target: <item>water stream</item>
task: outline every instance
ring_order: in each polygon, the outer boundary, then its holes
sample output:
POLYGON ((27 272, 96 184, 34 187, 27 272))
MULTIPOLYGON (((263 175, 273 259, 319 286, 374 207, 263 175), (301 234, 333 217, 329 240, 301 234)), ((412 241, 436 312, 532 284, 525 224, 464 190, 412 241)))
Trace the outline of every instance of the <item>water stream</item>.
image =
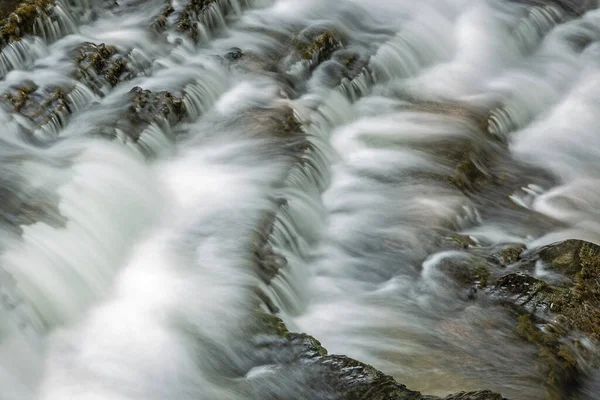
MULTIPOLYGON (((456 231, 470 236, 485 247, 517 242, 532 247, 571 237, 600 242, 600 167, 600 89, 600 11, 583 1, 435 0, 227 0, 212 2, 194 24, 197 37, 178 30, 175 22, 186 6, 175 0, 164 31, 156 34, 151 25, 165 7, 159 0, 106 4, 99 2, 60 2, 55 17, 39 21, 34 35, 4 47, 0 56, 0 93, 32 81, 39 90, 69 87, 70 107, 40 122, 4 107, 1 111, 0 180, 3 214, 0 229, 0 400, 99 400, 311 398, 298 379, 284 374, 254 373, 246 326, 256 314, 256 288, 260 288, 290 329, 317 337, 330 353, 343 354, 371 364, 414 390, 434 395, 486 388, 515 400, 544 398, 543 379, 533 365, 537 350, 515 335, 513 316, 500 306, 472 300, 437 268, 446 258, 469 257, 442 245, 456 231), (98 88, 74 75, 73 51, 82 41, 115 46, 134 65, 131 79, 98 88), (180 93, 186 110, 180 118, 162 117, 140 129, 139 140, 130 139, 129 125, 120 125, 130 91, 134 88, 180 93), (489 157, 488 172, 504 180, 478 191, 460 190, 441 178, 455 173, 457 150, 466 143, 489 157), (254 269, 252 249, 266 211, 276 216, 267 246, 286 262, 268 283, 254 269), (328 60, 298 57, 298 40, 325 29, 335 32, 341 42, 328 60), (273 121, 291 108, 307 143, 290 143, 273 121), (485 114, 485 130, 480 129, 480 113, 485 114), (298 159, 297 145, 307 149, 298 159)), ((598 374, 594 375, 576 398, 597 399, 598 374)))

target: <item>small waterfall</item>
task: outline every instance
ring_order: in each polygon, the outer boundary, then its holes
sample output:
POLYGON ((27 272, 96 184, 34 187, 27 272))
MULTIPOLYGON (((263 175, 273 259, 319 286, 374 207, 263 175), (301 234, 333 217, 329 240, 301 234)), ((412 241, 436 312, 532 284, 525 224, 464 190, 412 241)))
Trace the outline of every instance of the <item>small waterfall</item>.
MULTIPOLYGON (((368 363, 414 390, 444 398, 450 392, 488 388, 515 400, 544 397, 546 372, 536 369, 540 349, 517 335, 516 316, 487 296, 480 271, 493 264, 492 274, 510 273, 530 266, 498 261, 505 246, 530 249, 569 237, 600 241, 597 153, 600 17, 593 1, 557 0, 545 5, 536 0, 344 0, 337 2, 281 0, 201 0, 149 1, 59 0, 44 7, 38 1, 35 19, 22 37, 6 39, 0 55, 3 133, 0 144, 0 400, 163 400, 262 400, 266 398, 315 399, 320 386, 308 381, 315 373, 317 355, 294 366, 280 346, 297 346, 290 337, 267 337, 256 329, 265 313, 280 316, 289 330, 313 335, 333 354, 343 354, 368 363)), ((592 373, 571 396, 592 400, 597 377, 592 373)), ((535 264, 535 278, 549 272, 535 264)))
POLYGON ((25 38, 19 41, 10 43, 0 51, 0 77, 3 78, 7 73, 16 68, 24 68, 28 67, 37 59, 47 54, 48 50, 43 40, 38 37, 34 37, 30 38, 25 38))

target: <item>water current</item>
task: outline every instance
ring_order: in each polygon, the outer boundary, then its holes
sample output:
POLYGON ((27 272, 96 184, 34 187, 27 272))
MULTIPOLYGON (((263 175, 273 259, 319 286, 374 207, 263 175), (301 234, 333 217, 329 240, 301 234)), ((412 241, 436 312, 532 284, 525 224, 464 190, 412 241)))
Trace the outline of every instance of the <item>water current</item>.
MULTIPOLYGON (((591 1, 442 0, 220 0, 209 2, 187 30, 177 24, 187 4, 177 0, 158 31, 155 23, 166 7, 163 1, 56 0, 53 17, 38 18, 32 34, 4 46, 0 59, 0 93, 31 85, 38 94, 64 90, 31 114, 6 106, 1 111, 0 178, 2 209, 0 236, 0 400, 298 399, 312 398, 294 376, 255 368, 247 327, 256 314, 257 292, 263 308, 277 311, 290 330, 314 335, 330 353, 347 355, 370 364, 415 390, 434 395, 486 388, 515 400, 544 398, 543 380, 534 365, 537 349, 514 334, 514 316, 500 306, 472 299, 437 268, 444 259, 469 256, 444 244, 458 232, 485 247, 522 242, 529 248, 572 237, 600 243, 600 12, 591 1), (84 42, 113 46, 128 62, 130 77, 111 84, 77 74, 74 51, 84 42), (185 112, 148 121, 121 122, 136 106, 128 106, 129 95, 135 87, 180 96, 185 112), (472 151, 483 174, 479 187, 448 184, 466 148, 472 151), (267 279, 257 272, 255 244, 263 238, 268 242, 265 258, 278 265, 277 273, 267 279), (298 121, 299 135, 282 140, 280 119, 298 121), (314 52, 308 44, 320 35, 332 49, 314 52), (266 214, 274 217, 270 234, 260 231, 266 214)), ((577 398, 597 399, 599 382, 592 378, 577 398)))

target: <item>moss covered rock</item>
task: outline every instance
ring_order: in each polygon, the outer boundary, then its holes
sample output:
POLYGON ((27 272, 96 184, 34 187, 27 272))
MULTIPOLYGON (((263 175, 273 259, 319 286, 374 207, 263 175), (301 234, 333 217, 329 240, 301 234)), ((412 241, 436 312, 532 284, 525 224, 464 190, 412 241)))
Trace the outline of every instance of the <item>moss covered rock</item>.
POLYGON ((119 52, 115 46, 108 46, 103 43, 99 44, 89 43, 82 43, 74 52, 73 60, 76 65, 76 69, 74 73, 75 78, 81 81, 98 94, 103 95, 101 89, 107 85, 114 87, 120 82, 134 78, 136 74, 127 57, 119 52))
POLYGON ((33 81, 25 81, 20 85, 12 87, 0 96, 0 101, 7 112, 16 113, 30 121, 30 125, 28 128, 34 129, 43 125, 52 119, 56 118, 61 123, 67 115, 71 113, 71 109, 72 105, 68 95, 72 88, 59 87, 53 86, 39 88, 33 81))
POLYGON ((43 14, 51 15, 52 7, 56 4, 51 0, 27 0, 21 2, 13 9, 14 2, 9 2, 4 8, 5 17, 0 22, 0 29, 1 43, 4 44, 20 39, 25 36, 33 33, 36 19, 43 14), (12 12, 7 13, 8 9, 12 12))
POLYGON ((185 105, 181 97, 176 96, 167 91, 162 91, 156 92, 149 90, 145 90, 139 87, 134 87, 129 93, 128 105, 126 110, 118 121, 116 127, 127 134, 134 142, 138 140, 144 129, 153 123, 159 124, 167 123, 171 125, 178 123, 185 117, 186 113, 185 105))
POLYGON ((540 365, 546 377, 548 398, 557 399, 578 385, 588 369, 599 367, 600 357, 595 349, 600 341, 600 246, 580 240, 568 240, 547 246, 525 255, 521 256, 523 264, 542 263, 542 267, 557 273, 563 274, 570 280, 550 283, 520 272, 508 274, 499 279, 490 291, 492 298, 499 299, 509 305, 516 306, 521 315, 518 319, 516 330, 519 335, 539 347, 540 365))

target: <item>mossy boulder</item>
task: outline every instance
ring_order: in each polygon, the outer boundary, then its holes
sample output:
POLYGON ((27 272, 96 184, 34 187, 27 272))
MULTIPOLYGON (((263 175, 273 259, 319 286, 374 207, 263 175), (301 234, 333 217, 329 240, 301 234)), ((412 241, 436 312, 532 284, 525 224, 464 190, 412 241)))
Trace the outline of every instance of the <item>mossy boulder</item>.
POLYGON ((489 291, 491 298, 499 300, 515 308, 520 314, 516 328, 517 333, 528 341, 539 346, 540 362, 546 377, 546 384, 549 398, 561 398, 562 393, 573 390, 589 370, 600 366, 600 358, 595 349, 600 341, 600 246, 580 240, 568 240, 549 245, 527 254, 521 255, 521 264, 530 264, 541 263, 543 268, 564 275, 569 281, 547 282, 522 272, 511 273, 500 278, 489 291))

